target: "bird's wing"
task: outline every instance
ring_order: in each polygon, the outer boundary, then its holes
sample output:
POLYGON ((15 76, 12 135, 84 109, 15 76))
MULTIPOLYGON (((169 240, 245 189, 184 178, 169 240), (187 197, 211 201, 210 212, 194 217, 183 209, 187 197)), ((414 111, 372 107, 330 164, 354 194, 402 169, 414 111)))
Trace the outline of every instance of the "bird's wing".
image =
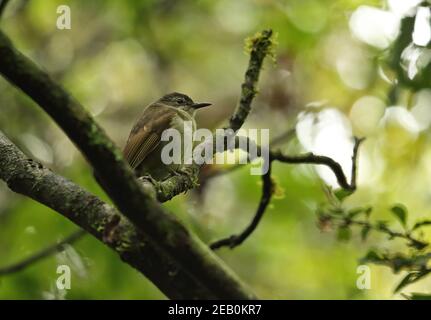
POLYGON ((161 136, 164 129, 170 128, 172 119, 176 112, 170 108, 160 104, 152 104, 144 110, 144 112, 141 117, 135 125, 131 132, 123 152, 126 159, 133 169, 137 168, 154 149, 159 145, 161 136))
POLYGON ((160 139, 158 135, 154 133, 144 131, 135 135, 130 138, 124 150, 124 154, 131 167, 134 169, 145 159, 150 152, 156 148, 160 141, 160 139))

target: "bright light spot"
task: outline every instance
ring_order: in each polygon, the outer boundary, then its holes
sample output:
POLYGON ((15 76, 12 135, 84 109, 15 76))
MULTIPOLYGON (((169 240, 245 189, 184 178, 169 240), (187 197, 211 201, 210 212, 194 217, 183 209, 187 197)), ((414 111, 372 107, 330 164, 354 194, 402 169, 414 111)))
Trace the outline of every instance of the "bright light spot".
POLYGON ((405 155, 411 152, 413 146, 417 139, 420 129, 418 123, 410 111, 404 107, 397 106, 393 107, 387 108, 384 116, 381 122, 382 133, 380 136, 380 145, 384 153, 388 156, 394 158, 400 157, 401 155, 405 155))
POLYGON ((378 129, 379 122, 384 114, 385 110, 385 104, 382 100, 372 96, 364 96, 357 100, 353 105, 350 111, 350 115, 349 116, 355 132, 359 136, 365 136, 370 134, 374 132, 378 129))
POLYGON ((223 28, 232 32, 239 33, 249 32, 254 26, 256 20, 255 17, 255 13, 252 6, 249 3, 241 1, 219 1, 216 10, 216 15, 220 24, 223 28))
POLYGON ((68 290, 62 290, 58 289, 56 285, 52 284, 51 283, 49 291, 43 291, 42 294, 42 298, 46 300, 65 300, 68 290))
POLYGON ((395 40, 398 34, 400 21, 398 16, 391 12, 382 10, 368 6, 360 6, 351 16, 349 24, 352 31, 355 36, 362 41, 370 45, 383 49, 388 47, 394 39, 395 40))
POLYGON ((414 106, 411 110, 411 112, 417 123, 419 127, 419 130, 425 130, 430 126, 431 122, 431 89, 423 89, 416 94, 416 102, 414 106))
POLYGON ((409 79, 413 79, 417 73, 418 72, 417 61, 419 59, 421 52, 420 48, 415 47, 412 45, 410 45, 405 48, 403 52, 402 51, 401 59, 407 63, 407 75, 409 79))
POLYGON ((228 212, 232 212, 235 205, 235 198, 236 194, 235 187, 229 175, 223 175, 213 179, 211 179, 205 189, 205 193, 204 198, 202 209, 196 212, 196 216, 202 216, 202 212, 206 213, 210 216, 216 218, 224 219, 228 212))
POLYGON ((388 0, 389 9, 394 13, 401 16, 410 15, 413 13, 414 9, 422 0, 388 0))
POLYGON ((431 151, 428 147, 427 149, 425 149, 422 155, 422 163, 424 163, 423 167, 424 169, 421 173, 421 174, 425 174, 427 175, 422 177, 428 182, 428 185, 427 189, 429 189, 431 182, 430 184, 431 178, 431 166, 429 165, 431 162, 431 151))
POLYGON ((431 50, 426 48, 421 48, 421 53, 417 61, 417 67, 422 70, 424 68, 431 62, 431 50))
POLYGON ((360 50, 355 50, 347 49, 346 51, 340 52, 337 57, 336 64, 336 68, 340 77, 345 84, 354 89, 360 90, 365 88, 368 84, 369 80, 369 75, 371 71, 371 65, 369 61, 360 50))
POLYGON ((387 74, 385 72, 382 67, 382 66, 379 65, 378 68, 378 73, 382 79, 386 82, 390 84, 394 84, 394 80, 391 80, 387 74))
POLYGON ((36 228, 33 226, 27 226, 24 231, 24 233, 31 235, 38 233, 36 232, 36 228))
POLYGON ((312 33, 318 32, 323 29, 327 22, 328 10, 326 6, 320 1, 307 0, 309 1, 291 1, 287 2, 285 11, 291 22, 299 29, 305 32, 312 33))
POLYGON ((52 147, 53 147, 55 157, 56 165, 62 167, 66 167, 72 165, 74 157, 75 153, 76 155, 76 150, 73 146, 69 139, 65 138, 58 138, 52 147))
POLYGON ((92 88, 92 92, 91 96, 101 96, 93 93, 95 89, 100 90, 103 94, 100 102, 95 105, 95 113, 100 113, 106 106, 106 100, 112 104, 125 105, 130 104, 141 103, 145 96, 145 92, 152 86, 145 82, 149 79, 142 76, 148 73, 151 67, 151 62, 144 49, 138 41, 129 38, 124 40, 113 42, 107 47, 103 54, 105 58, 100 61, 95 72, 98 72, 97 76, 88 84, 88 88, 92 88), (96 80, 99 83, 95 84, 96 80))
POLYGON ((411 44, 406 47, 402 53, 401 57, 403 64, 407 70, 407 74, 409 79, 413 79, 419 71, 425 67, 430 63, 431 59, 431 50, 426 48, 417 47, 411 44))
POLYGON ((426 46, 429 42, 431 38, 430 13, 430 9, 426 7, 419 7, 417 13, 414 26, 414 31, 412 35, 413 41, 416 45, 422 46, 426 46))
POLYGON ((301 113, 298 118, 298 121, 296 127, 297 136, 299 141, 304 148, 308 151, 312 150, 314 146, 314 126, 316 118, 315 114, 306 112, 308 113, 301 113))
POLYGON ((323 52, 325 61, 327 63, 337 70, 339 76, 344 83, 351 88, 359 90, 363 89, 367 87, 371 79, 370 75, 372 72, 374 67, 368 51, 363 46, 363 45, 354 40, 348 32, 338 32, 331 35, 326 39, 323 52))
POLYGON ((70 266, 73 270, 79 277, 84 278, 88 276, 87 268, 81 256, 71 245, 67 244, 66 243, 63 247, 63 251, 59 252, 56 256, 57 261, 59 265, 64 264, 70 266))
POLYGON ((400 127, 412 134, 416 136, 419 131, 419 125, 415 118, 410 111, 403 107, 397 106, 386 108, 385 113, 381 121, 381 124, 387 127, 390 126, 395 126, 400 127))
POLYGON ((46 55, 42 55, 42 62, 45 67, 51 72, 57 72, 65 70, 73 61, 75 49, 72 40, 66 34, 55 33, 52 37, 48 44, 47 48, 48 54, 46 55))
POLYGON ((42 140, 32 134, 26 133, 20 137, 25 146, 30 152, 34 157, 43 162, 48 164, 52 164, 53 162, 53 152, 50 146, 42 140))
MULTIPOLYGON (((353 146, 352 133, 349 121, 346 116, 336 109, 330 108, 317 113, 303 113, 299 116, 299 120, 296 128, 298 139, 305 149, 316 154, 328 156, 340 163, 340 164, 348 177, 351 170, 351 157, 353 146)), ((318 165, 317 170, 318 174, 329 184, 335 187, 339 186, 331 169, 318 165)))

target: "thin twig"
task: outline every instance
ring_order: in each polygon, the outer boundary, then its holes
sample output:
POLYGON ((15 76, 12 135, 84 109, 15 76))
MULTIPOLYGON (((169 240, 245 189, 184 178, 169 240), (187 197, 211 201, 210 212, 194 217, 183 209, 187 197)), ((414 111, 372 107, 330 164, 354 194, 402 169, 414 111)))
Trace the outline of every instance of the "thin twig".
POLYGON ((236 109, 229 122, 229 128, 236 132, 241 128, 251 109, 251 104, 257 92, 257 88, 256 88, 263 62, 266 56, 271 54, 271 50, 273 49, 273 34, 272 30, 265 30, 246 40, 250 51, 250 57, 248 67, 245 74, 245 78, 241 88, 241 93, 240 100, 236 109))
POLYGON ((0 268, 0 275, 4 275, 12 273, 18 272, 43 259, 44 258, 49 256, 55 253, 63 250, 66 244, 71 244, 78 240, 82 237, 88 233, 84 230, 79 230, 74 232, 59 242, 54 244, 49 245, 48 247, 44 248, 19 262, 0 268))
POLYGON ((356 189, 357 167, 357 164, 358 152, 360 144, 366 139, 364 138, 365 137, 361 138, 354 137, 354 146, 352 156, 352 164, 351 177, 351 181, 350 185, 355 189, 356 189))
MULTIPOLYGON (((200 178, 200 182, 201 184, 203 180, 204 181, 223 175, 231 173, 243 167, 243 165, 241 164, 234 164, 225 169, 221 170, 215 170, 205 174, 202 174, 200 178)), ((272 148, 273 147, 282 143, 285 143, 289 142, 294 135, 296 131, 295 129, 290 129, 285 132, 277 136, 273 139, 272 139, 269 144, 272 148)), ((260 150, 260 146, 256 147, 260 150)), ((243 150, 246 151, 248 150, 243 150)))
POLYGON ((270 202, 273 192, 273 184, 271 176, 271 169, 272 165, 271 160, 268 166, 268 170, 262 177, 262 193, 258 208, 257 209, 252 221, 239 235, 233 235, 227 238, 222 239, 215 242, 210 245, 211 249, 215 250, 224 246, 229 246, 231 249, 239 245, 250 236, 252 232, 256 229, 267 207, 270 202))
POLYGON ((340 223, 338 225, 343 227, 354 226, 365 228, 370 231, 371 230, 388 235, 391 239, 396 238, 402 239, 408 242, 411 245, 409 246, 418 247, 422 249, 428 246, 430 244, 426 241, 413 236, 411 231, 400 232, 393 230, 383 223, 378 223, 374 224, 368 221, 362 220, 356 220, 348 216, 344 215, 338 215, 325 213, 319 218, 322 220, 326 220, 325 223, 328 221, 337 221, 340 223))
POLYGON ((333 172, 336 177, 340 187, 348 191, 354 191, 356 187, 357 163, 358 149, 361 143, 364 139, 359 139, 355 137, 355 140, 352 157, 352 174, 350 183, 349 183, 345 174, 340 164, 331 158, 326 156, 316 155, 312 153, 308 153, 300 155, 295 155, 291 156, 282 154, 280 151, 272 151, 271 155, 273 159, 284 163, 293 164, 309 164, 324 165, 329 167, 333 172))
MULTIPOLYGON (((283 154, 279 151, 271 151, 268 158, 269 163, 268 172, 262 176, 263 183, 262 188, 262 194, 257 211, 250 225, 242 232, 238 235, 233 235, 229 237, 216 241, 210 245, 211 249, 215 250, 225 246, 233 248, 241 244, 257 227, 270 201, 273 191, 273 186, 271 176, 271 169, 272 161, 276 160, 285 163, 298 164, 305 163, 326 165, 334 172, 338 182, 343 189, 353 192, 356 188, 357 160, 359 146, 364 139, 359 139, 355 137, 352 158, 352 174, 350 183, 348 182, 340 164, 331 158, 329 157, 316 155, 309 153, 302 155, 288 156, 283 154)), ((257 145, 259 155, 261 152, 261 147, 257 145)), ((248 139, 245 137, 237 137, 237 143, 240 138, 248 139)))

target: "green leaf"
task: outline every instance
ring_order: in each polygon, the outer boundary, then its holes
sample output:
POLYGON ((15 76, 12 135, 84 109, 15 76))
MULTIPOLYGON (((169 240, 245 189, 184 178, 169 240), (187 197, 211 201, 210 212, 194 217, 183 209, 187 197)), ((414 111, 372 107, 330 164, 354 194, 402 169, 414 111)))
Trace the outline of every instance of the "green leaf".
POLYGON ((369 217, 373 209, 371 206, 369 207, 368 207, 365 211, 366 218, 369 219, 369 217))
POLYGON ((334 191, 334 194, 337 199, 341 202, 347 197, 351 195, 354 192, 350 190, 341 189, 337 189, 339 190, 334 191))
POLYGON ((407 214, 407 210, 405 206, 401 204, 397 204, 391 208, 391 212, 396 216, 401 223, 403 227, 406 227, 407 214))
POLYGON ((406 286, 411 284, 419 280, 427 275, 431 272, 431 270, 426 269, 424 270, 418 272, 418 271, 411 272, 406 275, 397 286, 394 291, 394 293, 396 293, 406 286))
POLYGON ((375 263, 384 262, 385 260, 384 256, 383 258, 377 251, 370 249, 364 257, 360 259, 360 263, 363 264, 371 262, 371 263, 375 263))
POLYGON ((368 236, 370 231, 371 231, 371 227, 368 225, 364 225, 362 228, 361 233, 361 237, 362 241, 365 241, 366 240, 368 236))

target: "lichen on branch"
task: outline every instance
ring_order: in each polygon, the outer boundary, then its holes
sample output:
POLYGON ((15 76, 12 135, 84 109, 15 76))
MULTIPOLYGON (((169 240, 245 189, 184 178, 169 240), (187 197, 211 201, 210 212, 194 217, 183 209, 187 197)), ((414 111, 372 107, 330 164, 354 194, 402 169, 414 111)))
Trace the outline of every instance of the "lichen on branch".
POLYGON ((257 92, 257 84, 264 59, 269 55, 273 57, 276 43, 273 34, 272 30, 264 30, 247 39, 246 40, 246 50, 250 55, 248 67, 245 74, 245 78, 243 83, 241 86, 241 96, 237 107, 229 122, 229 128, 234 130, 236 132, 241 128, 251 109, 251 103, 257 92))

